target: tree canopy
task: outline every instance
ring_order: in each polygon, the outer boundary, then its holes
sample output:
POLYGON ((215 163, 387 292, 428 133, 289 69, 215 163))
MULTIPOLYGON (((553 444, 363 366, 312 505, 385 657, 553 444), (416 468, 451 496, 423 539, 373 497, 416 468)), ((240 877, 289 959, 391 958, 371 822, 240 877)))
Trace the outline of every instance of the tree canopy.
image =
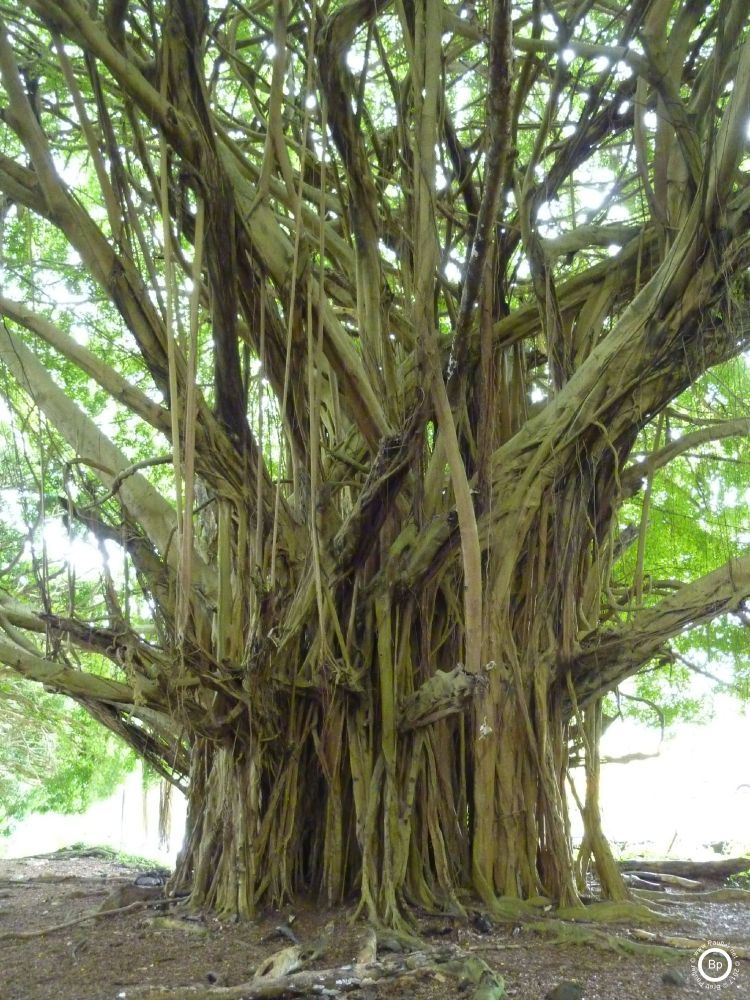
POLYGON ((247 916, 258 902, 312 887, 335 901, 355 887, 370 914, 395 923, 408 902, 459 908, 466 888, 497 909, 499 897, 549 897, 575 903, 590 854, 608 894, 622 894, 598 818, 597 791, 603 697, 646 667, 640 696, 654 700, 653 666, 666 665, 669 686, 697 667, 747 695, 748 514, 750 162, 750 14, 742 0, 445 3, 441 1, 31 0, 0 3, 0 204, 2 259, 0 350, 4 385, 0 662, 20 677, 71 697, 172 781, 188 787, 191 813, 177 883, 191 886, 194 902, 247 916), (586 840, 577 863, 571 852, 564 772, 579 750, 587 761, 586 840))

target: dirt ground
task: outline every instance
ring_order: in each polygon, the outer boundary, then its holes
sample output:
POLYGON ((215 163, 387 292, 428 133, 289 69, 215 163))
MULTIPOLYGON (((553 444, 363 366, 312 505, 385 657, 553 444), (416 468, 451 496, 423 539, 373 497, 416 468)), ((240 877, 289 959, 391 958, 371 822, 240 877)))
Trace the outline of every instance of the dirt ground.
MULTIPOLYGON (((363 923, 351 923, 351 910, 324 911, 305 904, 263 914, 248 924, 227 924, 182 913, 179 906, 140 901, 130 910, 63 927, 56 927, 98 909, 113 891, 132 884, 139 871, 103 856, 59 855, 0 861, 0 999, 5 1000, 108 1000, 167 996, 163 988, 194 987, 175 991, 173 997, 241 997, 243 992, 229 989, 250 981, 261 963, 296 940, 302 945, 321 942, 321 954, 304 968, 311 969, 341 967, 354 962, 368 933, 363 923), (22 932, 48 931, 21 938, 22 932)), ((581 986, 567 995, 592 1000, 661 1000, 721 994, 725 998, 750 998, 750 962, 738 957, 730 979, 709 989, 697 976, 695 951, 666 949, 656 954, 627 954, 603 940, 615 934, 617 945, 632 942, 632 925, 578 925, 596 936, 579 945, 561 941, 558 924, 543 932, 529 924, 498 924, 494 927, 428 915, 419 920, 418 932, 428 953, 479 957, 504 978, 507 997, 540 1000, 566 980, 581 986)), ((750 950, 750 904, 737 902, 723 903, 675 903, 675 922, 651 930, 727 945, 730 953, 750 950)), ((472 996, 472 990, 449 965, 431 964, 345 993, 360 1000, 420 1000, 472 996)), ((378 940, 378 961, 386 964, 404 959, 410 949, 385 935, 378 940)), ((311 989, 296 996, 344 995, 311 989)), ((347 987, 343 971, 337 989, 347 987)))

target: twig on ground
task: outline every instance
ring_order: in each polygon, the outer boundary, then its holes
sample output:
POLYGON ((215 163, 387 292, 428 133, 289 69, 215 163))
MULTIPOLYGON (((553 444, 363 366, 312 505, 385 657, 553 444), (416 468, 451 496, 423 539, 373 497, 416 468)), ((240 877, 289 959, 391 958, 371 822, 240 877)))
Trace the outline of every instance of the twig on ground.
POLYGON ((173 904, 174 900, 169 899, 164 900, 157 900, 137 901, 121 908, 106 910, 98 910, 90 911, 74 919, 57 924, 38 929, 25 931, 11 931, 0 934, 0 942, 7 940, 25 940, 45 936, 54 932, 76 926, 89 920, 94 920, 146 908, 148 906, 173 904))

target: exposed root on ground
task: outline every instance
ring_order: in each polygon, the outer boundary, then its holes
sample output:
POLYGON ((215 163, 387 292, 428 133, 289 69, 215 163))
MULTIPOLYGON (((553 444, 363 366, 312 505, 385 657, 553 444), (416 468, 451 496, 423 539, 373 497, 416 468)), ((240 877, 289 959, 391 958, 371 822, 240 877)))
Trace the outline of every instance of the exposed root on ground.
POLYGON ((588 923, 605 923, 668 922, 671 918, 658 912, 639 902, 627 900, 623 901, 604 900, 599 902, 595 902, 583 907, 569 907, 558 909, 554 915, 561 920, 588 923))
POLYGON ((521 920, 537 919, 541 913, 553 905, 551 900, 545 897, 539 896, 528 899, 521 899, 503 896, 494 900, 488 908, 488 914, 492 919, 502 922, 510 922, 514 923, 521 920))
MULTIPOLYGON (((308 997, 312 995, 338 996, 386 980, 393 982, 420 978, 437 972, 457 978, 457 991, 463 992, 472 987, 471 1000, 501 1000, 505 992, 503 978, 492 971, 482 959, 467 955, 455 946, 449 945, 414 952, 403 956, 390 956, 363 964, 354 964, 319 970, 289 971, 281 975, 263 974, 267 964, 260 967, 253 979, 231 987, 211 987, 201 984, 171 988, 144 987, 127 991, 126 997, 141 1000, 192 1000, 196 998, 221 998, 225 1000, 273 1000, 284 997, 308 997)), ((286 965, 288 957, 280 961, 280 952, 273 960, 271 971, 286 965)))
MULTIPOLYGON (((677 936, 666 936, 643 930, 635 929, 631 934, 640 941, 644 941, 678 950, 687 950, 692 952, 706 947, 705 939, 696 939, 677 936)), ((732 944, 732 952, 734 959, 750 959, 750 949, 732 944)))
POLYGON ((741 903, 750 904, 750 891, 744 889, 729 887, 725 887, 703 892, 689 892, 685 893, 673 892, 666 894, 658 891, 641 889, 632 890, 633 894, 645 899, 667 903, 700 902, 741 903))
POLYGON ((665 945, 654 943, 647 943, 624 936, 606 933, 600 930, 566 922, 561 920, 546 920, 529 925, 529 929, 543 935, 553 937, 550 943, 568 946, 573 945, 583 945, 605 951, 609 951, 621 954, 654 958, 669 961, 673 960, 677 957, 673 949, 665 945))

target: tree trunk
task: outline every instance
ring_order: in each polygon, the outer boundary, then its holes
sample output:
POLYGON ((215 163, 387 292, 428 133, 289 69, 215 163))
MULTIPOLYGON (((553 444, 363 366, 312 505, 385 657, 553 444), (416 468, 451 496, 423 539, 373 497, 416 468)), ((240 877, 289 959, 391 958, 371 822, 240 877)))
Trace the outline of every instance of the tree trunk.
POLYGON ((188 829, 173 884, 199 906, 241 917, 306 892, 333 904, 355 896, 371 919, 399 925, 410 905, 462 912, 471 893, 497 914, 517 912, 533 896, 574 906, 590 857, 607 895, 625 893, 601 827, 598 803, 601 698, 694 625, 741 609, 750 594, 750 555, 735 556, 653 603, 643 590, 648 502, 643 507, 631 608, 612 596, 613 565, 622 551, 616 512, 668 463, 747 430, 747 417, 715 402, 720 421, 707 416, 706 388, 666 426, 671 403, 712 367, 736 358, 750 343, 747 277, 750 191, 745 162, 750 73, 747 3, 731 0, 720 19, 709 4, 636 4, 630 17, 599 25, 588 3, 563 2, 550 29, 538 3, 483 2, 465 19, 438 0, 253 5, 148 0, 88 5, 72 0, 4 4, 0 25, 0 102, 8 149, 0 158, 0 241, 4 268, 34 307, 0 295, 0 355, 24 448, 15 490, 38 496, 39 533, 61 501, 67 522, 124 554, 122 587, 105 566, 97 587, 22 552, 2 554, 19 595, 37 579, 41 612, 0 595, 0 660, 21 675, 73 696, 178 781, 190 766, 188 829), (565 783, 573 743, 586 764, 583 853, 573 858, 565 783), (600 175, 608 194, 594 212, 579 188, 600 175), (656 418, 653 453, 631 464, 631 450, 656 418), (110 440, 92 379, 114 407, 110 440), (74 286, 69 303, 47 289, 74 286), (642 108, 657 119, 648 136, 642 108))
MULTIPOLYGON (((497 897, 521 900, 544 895, 567 906, 578 902, 565 790, 569 746, 563 687, 553 685, 553 650, 520 659, 505 617, 492 613, 483 640, 484 666, 477 676, 457 664, 462 644, 460 608, 461 576, 445 574, 430 603, 388 591, 369 602, 362 601, 354 614, 356 635, 348 648, 358 659, 349 665, 332 654, 341 630, 332 626, 322 639, 316 604, 296 634, 287 633, 282 645, 256 654, 257 690, 231 723, 231 733, 218 744, 200 739, 193 748, 187 835, 173 884, 176 891, 192 886, 192 903, 247 917, 261 901, 280 904, 298 893, 311 893, 333 905, 358 892, 370 919, 399 924, 408 905, 463 912, 466 891, 479 895, 490 909, 506 913, 497 897), (304 646, 328 648, 330 654, 310 675, 289 665, 289 649, 302 658, 304 646), (270 680, 270 663, 290 669, 289 685, 270 680), (338 687, 329 683, 338 669, 338 687)), ((340 618, 352 618, 351 608, 339 607, 340 618)))

